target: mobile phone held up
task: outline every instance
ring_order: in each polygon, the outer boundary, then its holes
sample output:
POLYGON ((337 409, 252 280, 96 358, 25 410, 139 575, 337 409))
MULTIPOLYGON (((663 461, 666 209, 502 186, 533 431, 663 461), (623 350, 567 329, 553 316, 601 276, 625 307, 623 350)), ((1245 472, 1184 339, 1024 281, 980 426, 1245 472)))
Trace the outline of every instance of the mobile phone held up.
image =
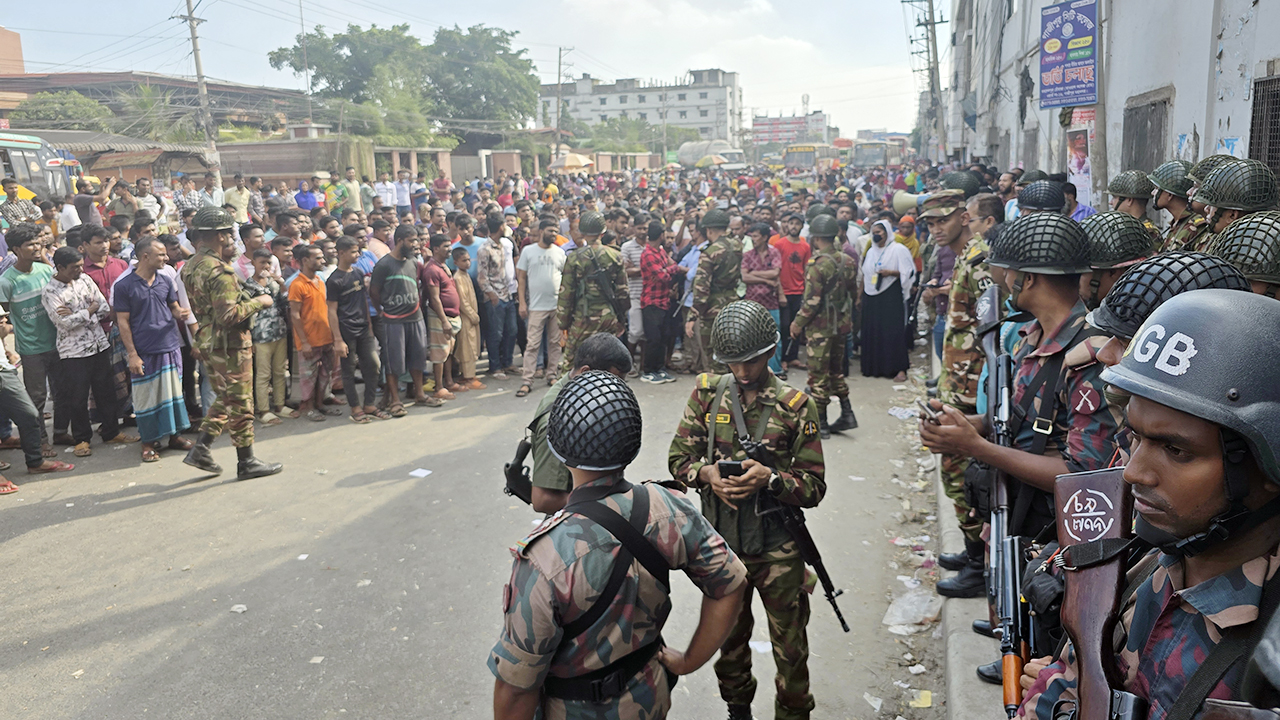
POLYGON ((717 462, 718 471, 721 477, 725 478, 744 475, 745 470, 741 461, 722 461, 717 462))

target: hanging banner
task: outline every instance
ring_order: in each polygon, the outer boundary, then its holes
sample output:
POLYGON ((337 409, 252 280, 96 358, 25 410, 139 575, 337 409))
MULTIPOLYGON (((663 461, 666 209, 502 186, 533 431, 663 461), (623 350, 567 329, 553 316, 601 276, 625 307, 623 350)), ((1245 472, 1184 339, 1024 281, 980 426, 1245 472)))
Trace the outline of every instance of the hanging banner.
POLYGON ((1041 109, 1095 104, 1098 102, 1096 69, 1098 40, 1097 19, 1097 0, 1073 0, 1042 8, 1040 44, 1040 105, 1041 109))
POLYGON ((1090 152, 1094 142, 1095 108, 1075 108, 1072 112, 1071 122, 1066 132, 1067 144, 1067 169, 1068 181, 1077 188, 1077 203, 1092 207, 1092 182, 1090 152))

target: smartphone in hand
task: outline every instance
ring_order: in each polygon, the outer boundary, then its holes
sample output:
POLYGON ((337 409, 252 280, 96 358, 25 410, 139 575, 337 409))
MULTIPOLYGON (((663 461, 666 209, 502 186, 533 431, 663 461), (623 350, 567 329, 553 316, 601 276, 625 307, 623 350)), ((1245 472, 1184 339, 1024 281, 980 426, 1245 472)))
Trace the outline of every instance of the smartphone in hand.
POLYGON ((721 477, 724 478, 743 475, 745 471, 742 461, 718 461, 717 466, 721 477))

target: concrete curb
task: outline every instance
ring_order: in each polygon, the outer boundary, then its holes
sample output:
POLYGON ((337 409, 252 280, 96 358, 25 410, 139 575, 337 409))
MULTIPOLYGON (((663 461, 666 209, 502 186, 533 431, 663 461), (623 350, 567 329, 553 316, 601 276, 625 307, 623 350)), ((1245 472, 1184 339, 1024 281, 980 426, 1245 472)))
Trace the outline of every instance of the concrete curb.
MULTIPOLYGON (((1000 687, 982 682, 976 677, 975 670, 978 665, 990 662, 998 656, 998 641, 978 635, 971 630, 972 620, 988 616, 985 598, 969 599, 946 599, 942 610, 941 627, 944 641, 947 720, 989 720, 1002 712, 1002 693, 1000 687)), ((964 541, 951 502, 944 493, 940 475, 940 463, 935 463, 934 477, 938 500, 937 514, 940 531, 940 552, 949 553, 963 551, 964 541)), ((941 569, 941 577, 949 577, 955 574, 941 569)))

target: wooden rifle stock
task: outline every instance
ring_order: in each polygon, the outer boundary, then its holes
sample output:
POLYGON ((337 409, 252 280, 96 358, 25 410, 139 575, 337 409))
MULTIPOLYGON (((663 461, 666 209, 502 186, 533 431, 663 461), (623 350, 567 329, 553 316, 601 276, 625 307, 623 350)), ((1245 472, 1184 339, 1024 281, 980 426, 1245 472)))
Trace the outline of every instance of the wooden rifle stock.
POLYGON ((1132 534, 1133 502, 1131 489, 1124 481, 1122 467, 1061 475, 1055 481, 1055 496, 1057 531, 1063 551, 1065 593, 1061 610, 1061 622, 1073 644, 1078 674, 1076 720, 1109 720, 1112 716, 1112 691, 1123 689, 1123 678, 1115 662, 1112 637, 1120 615, 1128 552, 1121 552, 1109 561, 1088 567, 1070 567, 1068 547, 1098 540, 1128 539, 1132 534))

